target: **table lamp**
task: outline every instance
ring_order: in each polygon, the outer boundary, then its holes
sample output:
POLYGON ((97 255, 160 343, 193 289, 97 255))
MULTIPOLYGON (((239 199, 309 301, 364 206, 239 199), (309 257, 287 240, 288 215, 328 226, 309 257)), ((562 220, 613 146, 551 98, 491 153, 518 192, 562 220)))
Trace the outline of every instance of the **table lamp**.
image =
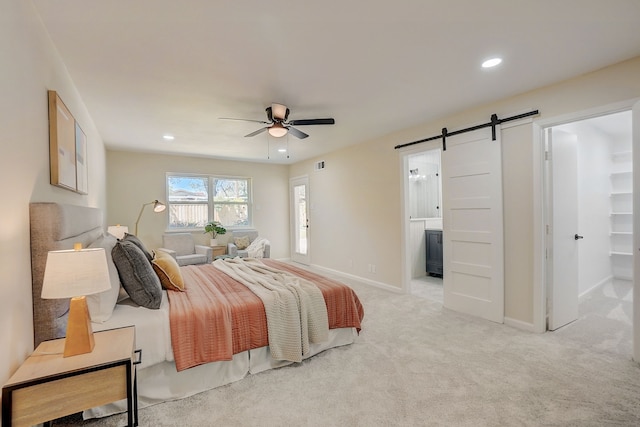
POLYGON ((105 291, 111 288, 105 250, 102 248, 82 249, 81 244, 76 243, 73 250, 48 251, 41 297, 45 299, 52 299, 71 298, 67 324, 64 352, 63 356, 67 357, 92 352, 95 344, 87 305, 85 296, 105 291))
POLYGON ((121 239, 124 237, 125 233, 128 233, 128 226, 123 226, 119 224, 118 224, 114 226, 108 226, 108 230, 107 228, 108 233, 119 239, 121 239))

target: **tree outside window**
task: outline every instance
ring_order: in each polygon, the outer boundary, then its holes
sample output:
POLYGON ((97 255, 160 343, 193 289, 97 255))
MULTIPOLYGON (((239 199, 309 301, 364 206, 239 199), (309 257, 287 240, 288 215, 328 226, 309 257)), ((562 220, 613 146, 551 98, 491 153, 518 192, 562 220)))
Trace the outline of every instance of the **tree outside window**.
POLYGON ((203 228, 208 221, 218 221, 225 227, 232 227, 251 226, 251 187, 249 178, 225 177, 206 175, 167 174, 167 198, 169 214, 169 229, 192 229, 203 228))

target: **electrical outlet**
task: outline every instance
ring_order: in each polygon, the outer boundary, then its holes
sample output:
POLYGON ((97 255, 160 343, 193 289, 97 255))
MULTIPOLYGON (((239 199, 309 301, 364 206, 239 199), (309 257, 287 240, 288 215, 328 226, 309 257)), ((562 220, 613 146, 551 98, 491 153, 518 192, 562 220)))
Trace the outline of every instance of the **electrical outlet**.
POLYGON ((371 273, 375 274, 376 272, 376 266, 375 264, 371 264, 371 273))

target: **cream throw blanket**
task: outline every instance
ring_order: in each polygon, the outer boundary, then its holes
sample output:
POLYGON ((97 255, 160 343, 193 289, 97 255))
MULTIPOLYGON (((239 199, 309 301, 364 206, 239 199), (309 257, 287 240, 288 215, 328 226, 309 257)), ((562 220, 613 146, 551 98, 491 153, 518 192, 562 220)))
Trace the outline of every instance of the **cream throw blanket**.
POLYGON ((246 286, 262 300, 265 308, 269 338, 269 345, 272 357, 277 360, 284 360, 299 362, 309 354, 309 344, 328 340, 328 318, 325 301, 321 291, 311 282, 287 272, 267 266, 258 260, 250 258, 236 258, 220 259, 213 262, 214 266, 246 286))
POLYGON ((257 237, 246 249, 249 258, 264 258, 264 245, 270 243, 266 238, 257 237))

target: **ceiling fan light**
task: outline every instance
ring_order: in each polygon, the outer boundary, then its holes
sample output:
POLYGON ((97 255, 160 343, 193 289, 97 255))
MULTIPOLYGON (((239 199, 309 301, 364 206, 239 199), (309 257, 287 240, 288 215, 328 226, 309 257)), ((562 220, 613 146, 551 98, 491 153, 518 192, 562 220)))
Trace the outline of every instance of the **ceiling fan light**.
POLYGON ((288 109, 285 105, 274 103, 273 103, 271 107, 272 107, 272 112, 273 118, 278 119, 284 121, 286 121, 288 117, 288 109))
POLYGON ((286 128, 280 123, 275 122, 272 126, 269 127, 268 131, 271 136, 276 137, 282 137, 287 134, 287 128, 286 128))

